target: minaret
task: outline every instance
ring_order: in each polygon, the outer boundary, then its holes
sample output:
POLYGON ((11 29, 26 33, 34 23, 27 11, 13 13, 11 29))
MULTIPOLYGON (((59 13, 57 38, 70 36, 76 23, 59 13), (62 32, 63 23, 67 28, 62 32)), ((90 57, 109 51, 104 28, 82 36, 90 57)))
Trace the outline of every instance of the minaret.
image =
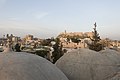
POLYGON ((65 29, 65 35, 67 33, 65 29))

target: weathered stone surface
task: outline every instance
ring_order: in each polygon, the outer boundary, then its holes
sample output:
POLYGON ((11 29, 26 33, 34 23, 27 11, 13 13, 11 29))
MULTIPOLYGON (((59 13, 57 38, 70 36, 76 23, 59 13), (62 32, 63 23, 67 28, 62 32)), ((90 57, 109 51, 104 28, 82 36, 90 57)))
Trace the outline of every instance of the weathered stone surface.
POLYGON ((22 52, 2 52, 4 53, 0 53, 0 80, 68 80, 66 76, 54 65, 48 61, 36 55, 22 52))
POLYGON ((112 76, 105 80, 120 80, 120 72, 119 72, 117 73, 116 73, 112 76))
POLYGON ((105 56, 107 57, 105 58, 108 58, 112 63, 113 61, 113 64, 117 65, 119 67, 118 71, 115 71, 117 72, 110 75, 112 76, 107 76, 109 77, 105 80, 120 80, 120 52, 119 52, 115 50, 108 49, 100 51, 101 54, 105 56))
POLYGON ((110 60, 112 64, 116 64, 116 65, 120 66, 120 52, 119 52, 115 50, 108 49, 100 51, 101 54, 110 60))
POLYGON ((57 67, 63 71, 68 78, 70 80, 106 80, 106 79, 119 71, 119 59, 115 57, 112 57, 112 55, 110 59, 110 55, 109 57, 104 55, 101 53, 97 52, 87 49, 77 49, 79 50, 74 50, 66 54, 62 57, 56 62, 57 67), (111 59, 111 58, 114 58, 115 59, 111 59))

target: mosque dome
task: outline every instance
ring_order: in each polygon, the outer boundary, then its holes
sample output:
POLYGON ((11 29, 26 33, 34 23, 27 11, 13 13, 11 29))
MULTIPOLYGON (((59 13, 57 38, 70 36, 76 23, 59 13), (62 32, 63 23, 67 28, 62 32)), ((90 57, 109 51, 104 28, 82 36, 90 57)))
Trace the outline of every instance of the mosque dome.
POLYGON ((120 80, 120 72, 117 73, 113 75, 113 76, 106 80, 120 80))
POLYGON ((69 80, 108 80, 109 77, 113 76, 113 74, 117 73, 119 70, 120 69, 118 64, 115 63, 117 63, 117 59, 116 61, 110 58, 109 58, 101 53, 100 52, 96 52, 88 49, 77 49, 65 54, 56 62, 56 66, 61 70, 62 70, 64 74, 68 77, 69 80))
POLYGON ((120 65, 120 52, 119 52, 115 50, 110 49, 106 49, 101 51, 100 52, 100 53, 110 60, 112 62, 115 64, 120 65))
POLYGON ((6 50, 4 51, 6 52, 1 52, 0 55, 0 80, 68 80, 68 78, 56 67, 57 66, 53 64, 45 59, 41 57, 36 55, 23 52, 9 52, 9 49, 8 49, 6 50))

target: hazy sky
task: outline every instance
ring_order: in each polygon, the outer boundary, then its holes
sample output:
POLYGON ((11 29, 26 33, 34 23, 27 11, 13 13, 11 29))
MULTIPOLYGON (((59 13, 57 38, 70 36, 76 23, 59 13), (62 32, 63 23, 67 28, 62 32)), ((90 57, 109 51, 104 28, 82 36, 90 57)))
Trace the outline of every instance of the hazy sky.
POLYGON ((32 34, 36 36, 36 37, 40 37, 42 38, 55 36, 57 35, 65 30, 66 30, 69 32, 87 32, 92 31, 93 26, 94 22, 97 22, 98 27, 97 27, 99 34, 100 32, 101 37, 106 37, 116 39, 120 39, 119 35, 120 33, 120 0, 0 0, 0 36, 2 36, 4 34, 11 33, 20 36, 25 36, 25 34, 32 34))

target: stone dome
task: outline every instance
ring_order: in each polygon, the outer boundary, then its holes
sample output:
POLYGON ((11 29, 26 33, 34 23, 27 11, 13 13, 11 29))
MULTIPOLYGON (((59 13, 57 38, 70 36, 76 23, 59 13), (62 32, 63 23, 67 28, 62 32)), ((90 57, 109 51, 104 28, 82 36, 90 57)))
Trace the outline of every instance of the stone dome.
POLYGON ((68 80, 68 78, 53 64, 43 58, 40 57, 36 55, 22 52, 8 52, 8 50, 4 52, 1 52, 0 55, 0 80, 68 80))
POLYGON ((113 75, 113 76, 106 80, 120 80, 120 72, 117 73, 113 75))
POLYGON ((107 58, 109 58, 110 61, 114 63, 112 64, 115 64, 120 65, 120 52, 116 51, 117 50, 106 49, 99 52, 107 58))
POLYGON ((109 59, 111 58, 108 58, 100 53, 98 52, 93 51, 88 49, 77 49, 63 55, 64 56, 60 58, 56 63, 57 67, 62 70, 64 74, 68 77, 69 80, 105 80, 109 77, 114 75, 113 74, 119 71, 119 67, 118 64, 117 64, 112 60, 109 59))

